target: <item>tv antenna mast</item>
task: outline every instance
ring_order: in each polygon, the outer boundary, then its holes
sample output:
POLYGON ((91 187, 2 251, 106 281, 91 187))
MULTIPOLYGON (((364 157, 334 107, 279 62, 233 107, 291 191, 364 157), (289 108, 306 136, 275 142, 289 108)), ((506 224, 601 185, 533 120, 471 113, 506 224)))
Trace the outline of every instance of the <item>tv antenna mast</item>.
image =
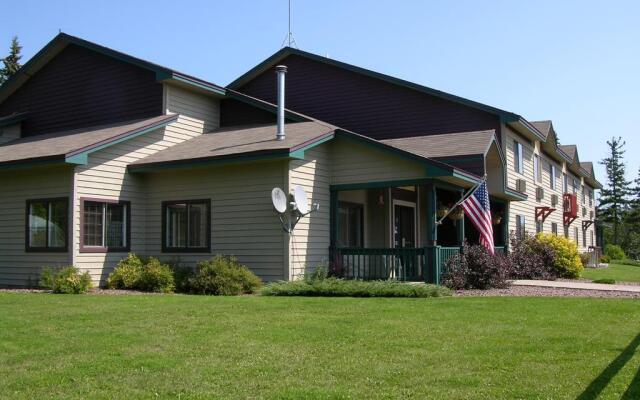
POLYGON ((285 47, 286 46, 291 47, 298 48, 298 46, 291 29, 291 0, 288 0, 288 33, 283 42, 281 47, 285 47))

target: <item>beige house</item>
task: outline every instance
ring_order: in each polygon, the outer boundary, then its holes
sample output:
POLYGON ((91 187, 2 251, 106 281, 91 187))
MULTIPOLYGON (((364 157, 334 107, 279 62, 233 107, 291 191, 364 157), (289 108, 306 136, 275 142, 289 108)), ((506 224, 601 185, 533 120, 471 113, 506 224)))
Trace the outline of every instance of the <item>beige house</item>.
POLYGON ((35 286, 42 267, 72 265, 90 272, 96 283, 103 283, 118 261, 131 252, 190 265, 218 253, 234 255, 265 280, 294 279, 317 265, 328 264, 343 276, 367 279, 392 278, 438 282, 443 261, 459 250, 463 240, 477 241, 478 233, 464 215, 456 211, 436 225, 436 221, 467 190, 479 184, 485 175, 490 196, 496 250, 504 252, 510 232, 524 231, 566 229, 584 252, 593 246, 594 190, 599 187, 589 163, 580 163, 575 148, 556 147, 552 123, 503 122, 494 128, 398 137, 378 138, 289 109, 283 111, 284 132, 277 126, 278 107, 268 101, 192 77, 61 33, 0 89, 0 286, 35 286), (270 192, 275 186, 289 192, 298 185, 304 188, 319 210, 303 217, 290 234, 283 230, 271 202, 270 192), (562 211, 564 193, 576 194, 581 210, 569 223, 562 211), (568 188, 563 188, 563 173, 567 175, 568 188))

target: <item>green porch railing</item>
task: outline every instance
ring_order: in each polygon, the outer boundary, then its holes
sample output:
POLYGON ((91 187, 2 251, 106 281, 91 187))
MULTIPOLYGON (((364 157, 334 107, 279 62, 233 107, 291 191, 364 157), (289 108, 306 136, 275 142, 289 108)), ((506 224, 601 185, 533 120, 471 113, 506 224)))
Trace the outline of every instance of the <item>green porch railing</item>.
POLYGON ((421 280, 421 275, 422 268, 425 263, 425 248, 336 248, 333 252, 333 273, 345 279, 378 280, 395 279, 405 281, 412 281, 421 280))

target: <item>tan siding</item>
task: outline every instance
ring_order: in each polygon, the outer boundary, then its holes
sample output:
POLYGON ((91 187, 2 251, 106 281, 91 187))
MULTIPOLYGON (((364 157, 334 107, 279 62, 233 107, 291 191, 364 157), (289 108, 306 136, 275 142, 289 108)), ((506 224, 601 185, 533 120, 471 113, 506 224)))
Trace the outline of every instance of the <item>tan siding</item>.
POLYGON ((329 260, 330 232, 330 181, 329 144, 324 144, 305 152, 305 160, 295 160, 290 162, 289 181, 289 190, 293 190, 296 185, 302 186, 306 191, 309 198, 309 203, 320 203, 320 209, 301 219, 296 226, 295 230, 290 236, 289 244, 290 264, 290 278, 295 279, 301 277, 307 268, 314 268, 320 265, 327 265, 329 260))
POLYGON ((54 167, 50 166, 24 169, 4 170, 0 175, 0 186, 2 190, 0 194, 0 247, 0 285, 33 286, 37 284, 40 271, 43 266, 52 266, 57 267, 71 264, 70 252, 58 253, 52 252, 41 253, 25 252, 25 236, 26 200, 33 199, 57 197, 70 197, 72 182, 72 168, 67 166, 54 167))
POLYGON ((115 265, 126 254, 122 253, 80 253, 80 199, 86 197, 113 200, 131 201, 131 252, 146 254, 145 204, 146 188, 143 176, 133 175, 127 172, 127 165, 133 162, 216 128, 219 120, 219 102, 209 97, 172 86, 166 85, 164 92, 167 113, 180 114, 177 121, 165 127, 107 148, 89 155, 89 164, 76 167, 75 178, 76 183, 74 217, 74 262, 79 268, 89 271, 95 281, 103 281, 115 265))
POLYGON ((387 152, 343 139, 339 139, 330 142, 331 162, 331 184, 363 183, 381 181, 394 181, 408 179, 418 179, 426 177, 426 169, 424 165, 413 161, 404 159, 398 156, 391 155, 387 152))
MULTIPOLYGON (((516 215, 524 215, 526 220, 526 230, 533 235, 536 231, 535 218, 535 207, 551 207, 557 209, 545 221, 543 225, 543 232, 552 233, 552 223, 557 223, 559 236, 564 234, 562 204, 563 186, 562 173, 567 167, 547 157, 544 153, 540 153, 542 173, 542 183, 534 181, 533 158, 536 144, 528 143, 505 125, 504 129, 506 141, 507 179, 508 187, 516 189, 516 179, 525 179, 527 183, 527 190, 528 200, 510 203, 509 220, 509 231, 514 232, 516 215), (514 140, 518 140, 523 145, 524 161, 524 175, 514 171, 514 156, 513 152, 514 140), (550 185, 550 177, 549 166, 550 162, 556 166, 556 190, 551 190, 550 185), (544 191, 544 198, 538 202, 536 198, 536 187, 542 187, 544 191), (559 203, 555 206, 551 205, 551 194, 557 194, 559 203)), ((578 185, 578 204, 580 208, 577 219, 569 226, 569 238, 576 242, 575 227, 578 227, 578 247, 580 252, 585 252, 591 244, 589 238, 593 230, 595 239, 595 228, 592 224, 585 233, 582 229, 582 221, 589 220, 589 211, 595 211, 595 200, 590 208, 587 200, 583 205, 580 189, 578 185), (582 238, 583 234, 587 234, 587 247, 583 246, 582 238), (587 218, 582 217, 582 206, 587 208, 587 218)), ((572 192, 571 180, 576 176, 568 171, 569 183, 569 192, 572 192)))
POLYGON ((273 187, 283 187, 287 168, 284 162, 263 162, 257 163, 186 170, 165 171, 148 175, 145 179, 148 192, 146 203, 146 220, 147 230, 145 246, 148 254, 192 266, 200 260, 209 258, 215 254, 234 255, 264 280, 288 279, 285 275, 285 235, 276 216, 273 211, 270 194, 273 187), (191 199, 211 199, 212 228, 211 253, 161 253, 161 210, 163 201, 184 200, 191 199))

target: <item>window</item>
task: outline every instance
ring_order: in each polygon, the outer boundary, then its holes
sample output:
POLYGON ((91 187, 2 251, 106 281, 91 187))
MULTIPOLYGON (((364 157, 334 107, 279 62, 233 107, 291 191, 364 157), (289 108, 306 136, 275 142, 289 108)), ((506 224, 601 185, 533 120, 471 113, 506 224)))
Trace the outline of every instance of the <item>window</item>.
POLYGON ((53 199, 28 200, 26 204, 26 232, 25 251, 67 251, 68 225, 68 198, 55 198, 53 199))
POLYGON ((542 182, 542 172, 540 166, 540 160, 539 155, 535 154, 534 155, 533 161, 534 173, 534 178, 536 182, 542 182))
POLYGON ((556 170, 555 165, 554 165, 550 163, 549 165, 550 181, 550 189, 555 190, 556 188, 556 170))
POLYGON ((82 239, 80 252, 89 252, 128 251, 129 247, 130 227, 129 228, 130 210, 130 203, 125 201, 115 201, 91 199, 81 199, 81 237, 82 239))
POLYGON ((363 222, 363 205, 355 203, 343 202, 339 202, 339 227, 338 246, 343 247, 364 247, 363 238, 364 225, 363 222))
POLYGON ((586 231, 583 231, 582 244, 583 247, 587 247, 587 238, 586 231))
POLYGON ((552 223, 552 231, 553 235, 556 235, 557 237, 558 231, 557 223, 553 222, 555 223, 552 223))
POLYGON ((515 171, 522 174, 524 169, 523 160, 523 150, 522 146, 519 142, 514 140, 514 165, 515 171))
POLYGON ((569 227, 568 225, 564 225, 564 237, 568 239, 569 237, 569 227))
POLYGON ((592 206, 593 198, 593 192, 592 190, 588 190, 589 206, 592 206))
POLYGON ((540 233, 544 231, 544 222, 541 220, 536 220, 536 233, 540 233))
POLYGON ((525 217, 522 215, 516 215, 516 237, 519 239, 523 239, 525 235, 526 229, 526 224, 525 217))
POLYGON ((577 227, 574 228, 575 240, 576 244, 579 245, 579 232, 577 227))
POLYGON ((204 200, 172 201, 162 202, 163 228, 163 233, 162 252, 210 252, 211 232, 211 224, 210 199, 204 200))
POLYGON ((576 194, 577 192, 577 182, 575 178, 573 178, 572 181, 572 188, 573 194, 576 194))
POLYGON ((590 232, 590 246, 594 247, 594 232, 592 229, 590 232))
POLYGON ((586 194, 584 186, 585 185, 581 185, 582 200, 582 204, 585 204, 586 202, 586 194))
POLYGON ((563 173, 563 193, 568 193, 568 177, 566 173, 563 173))

